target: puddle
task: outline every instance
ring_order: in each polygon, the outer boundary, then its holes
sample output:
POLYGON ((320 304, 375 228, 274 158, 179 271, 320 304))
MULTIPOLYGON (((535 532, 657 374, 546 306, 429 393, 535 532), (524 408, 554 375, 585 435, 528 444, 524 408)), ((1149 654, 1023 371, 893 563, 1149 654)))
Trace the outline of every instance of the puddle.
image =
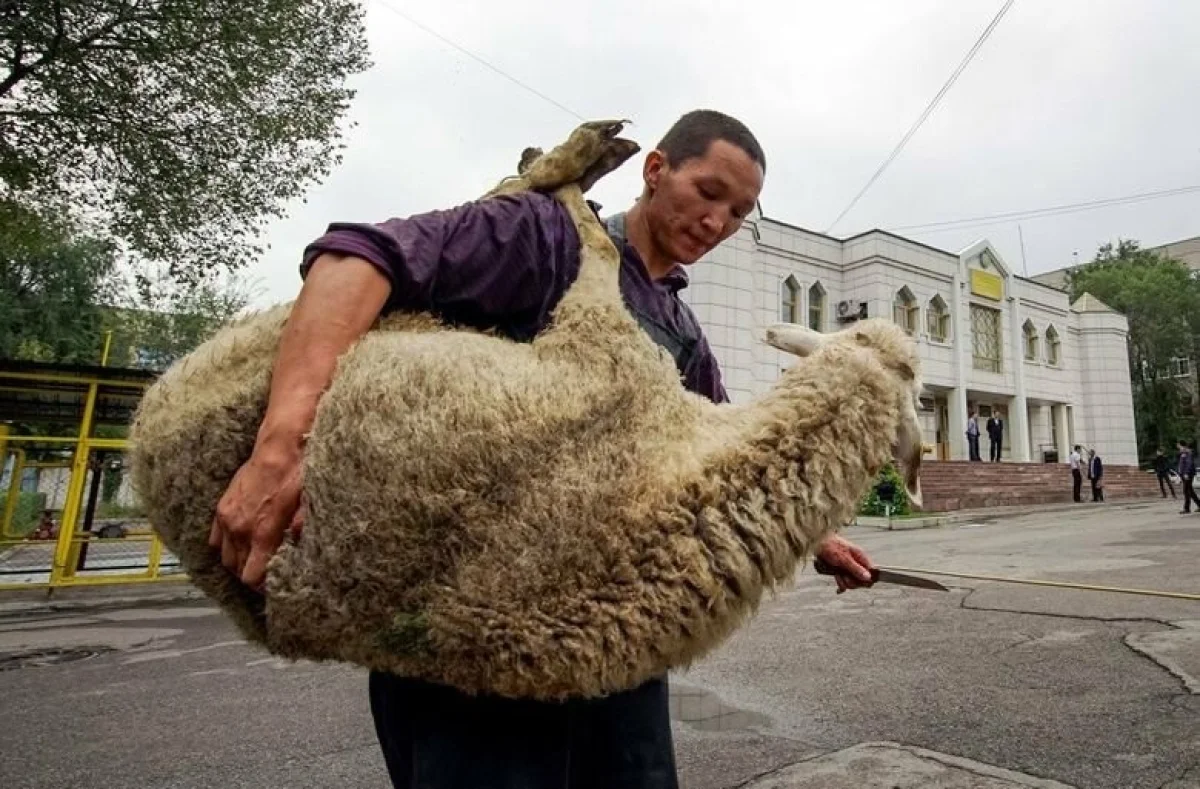
POLYGON ((772 720, 764 714, 746 710, 727 704, 712 692, 672 680, 670 684, 670 694, 669 705, 671 718, 701 731, 718 732, 743 730, 769 726, 772 720))

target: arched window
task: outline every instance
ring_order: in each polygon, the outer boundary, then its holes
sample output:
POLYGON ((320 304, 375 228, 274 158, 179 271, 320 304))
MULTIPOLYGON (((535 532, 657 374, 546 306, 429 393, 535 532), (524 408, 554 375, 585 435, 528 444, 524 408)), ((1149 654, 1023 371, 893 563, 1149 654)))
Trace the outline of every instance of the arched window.
POLYGON ((1058 366, 1061 360, 1060 345, 1060 338, 1055 328, 1051 324, 1046 331, 1046 360, 1049 365, 1054 366, 1058 366))
POLYGON ((915 334, 918 326, 919 308, 916 298, 907 287, 903 287, 896 294, 894 302, 894 320, 899 325, 910 335, 915 334))
POLYGON ((808 289, 808 327, 815 331, 823 331, 825 323, 826 292, 818 281, 808 289))
POLYGON ((781 295, 781 305, 780 318, 781 322, 800 323, 800 303, 801 287, 793 276, 789 276, 784 282, 781 295))
POLYGON ((931 340, 939 342, 947 342, 949 337, 950 314, 946 303, 939 295, 935 295, 928 304, 926 313, 927 319, 927 332, 931 340))
POLYGON ((1039 339, 1037 329, 1031 320, 1026 320, 1023 326, 1024 342, 1024 356, 1026 360, 1035 361, 1038 359, 1038 345, 1039 339))

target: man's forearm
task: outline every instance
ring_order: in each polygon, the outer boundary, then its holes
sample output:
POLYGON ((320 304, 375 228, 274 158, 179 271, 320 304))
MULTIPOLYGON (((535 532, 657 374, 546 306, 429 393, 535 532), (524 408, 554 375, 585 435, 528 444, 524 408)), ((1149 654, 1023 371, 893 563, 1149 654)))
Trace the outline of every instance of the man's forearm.
POLYGON ((371 327, 389 298, 391 286, 386 277, 364 259, 326 254, 314 261, 284 329, 273 373, 268 406, 258 437, 257 450, 291 453, 299 449, 313 422, 320 397, 331 382, 338 358, 371 327))

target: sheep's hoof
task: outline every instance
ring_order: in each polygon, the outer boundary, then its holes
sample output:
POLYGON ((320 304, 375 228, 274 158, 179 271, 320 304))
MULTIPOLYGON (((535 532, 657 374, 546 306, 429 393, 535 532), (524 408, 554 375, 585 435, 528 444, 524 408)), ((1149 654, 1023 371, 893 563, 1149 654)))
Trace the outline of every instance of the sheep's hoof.
POLYGON ((614 169, 611 162, 616 161, 618 165, 629 158, 637 150, 636 143, 626 140, 618 140, 617 136, 627 122, 622 120, 585 122, 575 129, 566 141, 531 163, 525 173, 531 189, 539 191, 551 191, 568 184, 580 182, 589 174, 593 183, 603 174, 614 169), (614 149, 613 143, 619 143, 614 149))
POLYGON ((607 142, 606 147, 599 159, 588 168, 580 180, 579 185, 582 192, 586 193, 598 180, 617 169, 641 149, 636 142, 621 138, 617 138, 607 142))
POLYGON ((523 176, 532 164, 543 155, 542 149, 535 147, 527 147, 522 153, 518 166, 518 173, 523 176))

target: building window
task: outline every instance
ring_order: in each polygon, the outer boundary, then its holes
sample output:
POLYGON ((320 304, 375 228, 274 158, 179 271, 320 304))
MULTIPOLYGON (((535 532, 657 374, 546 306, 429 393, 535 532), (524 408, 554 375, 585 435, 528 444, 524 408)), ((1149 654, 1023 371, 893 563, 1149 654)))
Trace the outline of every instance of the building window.
POLYGON ((941 297, 935 295, 928 305, 926 313, 927 319, 927 332, 931 340, 939 342, 948 342, 949 328, 950 318, 949 311, 945 302, 941 297))
POLYGON ((780 320, 789 323, 798 323, 800 316, 800 299, 801 287, 794 277, 790 276, 784 281, 782 290, 780 320))
POLYGON ((911 335, 916 333, 918 326, 919 309, 916 299, 908 288, 904 287, 897 291, 894 302, 894 321, 911 335))
POLYGON ((1184 377, 1191 378, 1191 359, 1184 357, 1176 357, 1171 359, 1168 365, 1168 376, 1177 378, 1184 377))
POLYGON ((1038 358, 1038 347, 1039 337, 1035 325, 1028 319, 1023 326, 1024 342, 1024 355, 1026 360, 1035 362, 1038 358))
POLYGON ((1058 334, 1054 327, 1050 325, 1046 332, 1046 360, 1049 365, 1056 366, 1060 364, 1060 342, 1058 334))
POLYGON ((814 283, 808 290, 808 327, 815 331, 823 331, 825 314, 826 296, 824 288, 819 283, 814 283))
POLYGON ((1002 353, 1001 332, 1001 316, 999 310, 972 303, 970 310, 972 332, 973 360, 975 369, 996 373, 1001 372, 1002 353))

